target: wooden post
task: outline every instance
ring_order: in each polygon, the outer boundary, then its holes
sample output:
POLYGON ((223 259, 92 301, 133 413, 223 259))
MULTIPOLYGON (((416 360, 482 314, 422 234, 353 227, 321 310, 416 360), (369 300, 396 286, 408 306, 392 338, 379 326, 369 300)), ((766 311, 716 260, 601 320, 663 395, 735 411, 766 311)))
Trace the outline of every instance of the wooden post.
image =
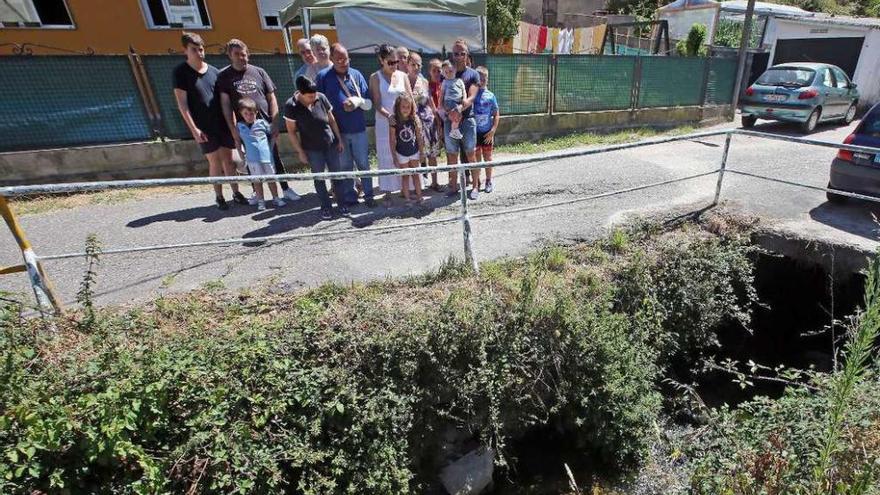
POLYGON ((24 266, 27 272, 39 307, 44 316, 61 311, 62 306, 46 277, 45 273, 15 216, 9 207, 5 197, 0 196, 0 213, 9 228, 21 251, 24 261, 24 266))

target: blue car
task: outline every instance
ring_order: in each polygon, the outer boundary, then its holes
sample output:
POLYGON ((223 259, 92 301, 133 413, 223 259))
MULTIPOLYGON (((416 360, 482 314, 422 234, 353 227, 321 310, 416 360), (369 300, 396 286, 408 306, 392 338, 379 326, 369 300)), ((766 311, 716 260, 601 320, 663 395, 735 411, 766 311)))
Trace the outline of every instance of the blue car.
MULTIPOLYGON (((876 154, 839 150, 837 157, 832 162, 828 188, 872 196, 880 197, 880 153, 876 154)), ((844 143, 861 146, 880 148, 880 102, 871 108, 853 132, 845 138, 844 143)), ((830 202, 839 203, 845 201, 848 197, 828 192, 827 197, 830 202)))
POLYGON ((845 124, 851 123, 855 117, 859 94, 855 85, 843 70, 836 66, 828 64, 803 62, 775 65, 764 72, 755 83, 746 89, 741 100, 742 124, 744 128, 751 128, 759 118, 778 121, 799 123, 804 133, 811 133, 820 122, 841 121, 845 124))

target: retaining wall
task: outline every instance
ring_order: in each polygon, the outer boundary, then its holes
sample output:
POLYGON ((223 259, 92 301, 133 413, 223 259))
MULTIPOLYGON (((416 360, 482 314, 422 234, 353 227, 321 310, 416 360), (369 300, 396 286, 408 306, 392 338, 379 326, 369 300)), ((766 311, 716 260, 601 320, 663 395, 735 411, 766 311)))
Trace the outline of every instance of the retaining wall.
MULTIPOLYGON (((7 185, 104 180, 181 177, 207 174, 207 164, 196 143, 190 140, 163 141, 31 151, 0 153, 0 184, 7 185)), ((532 141, 579 132, 605 132, 636 127, 669 128, 682 125, 715 125, 726 121, 730 110, 729 105, 655 108, 620 111, 562 113, 502 117, 496 139, 500 145, 532 141)), ((289 169, 296 167, 296 159, 288 139, 281 135, 281 153, 289 169)), ((373 129, 367 130, 373 142, 373 129)))

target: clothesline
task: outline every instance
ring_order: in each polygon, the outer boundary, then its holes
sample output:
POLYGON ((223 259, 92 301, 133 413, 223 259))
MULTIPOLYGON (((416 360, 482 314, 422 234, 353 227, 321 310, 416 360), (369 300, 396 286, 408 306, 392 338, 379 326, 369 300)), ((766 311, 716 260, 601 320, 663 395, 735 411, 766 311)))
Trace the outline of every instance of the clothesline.
POLYGON ((578 54, 597 54, 601 48, 606 28, 605 24, 586 28, 553 28, 531 24, 526 22, 520 22, 518 32, 513 40, 513 52, 518 53, 578 54))

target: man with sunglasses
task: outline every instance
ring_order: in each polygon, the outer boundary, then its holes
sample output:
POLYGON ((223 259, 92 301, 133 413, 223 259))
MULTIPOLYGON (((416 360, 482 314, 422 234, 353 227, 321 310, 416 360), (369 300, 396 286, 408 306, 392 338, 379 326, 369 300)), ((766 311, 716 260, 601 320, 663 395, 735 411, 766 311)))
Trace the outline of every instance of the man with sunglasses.
MULTIPOLYGON (((468 66, 469 58, 469 49, 467 43, 464 39, 458 38, 452 46, 452 61, 456 71, 456 77, 462 80, 465 86, 466 95, 459 108, 452 111, 459 113, 461 117, 460 130, 462 134, 461 140, 450 137, 451 123, 448 117, 444 123, 444 134, 448 165, 457 165, 460 152, 466 159, 466 163, 476 163, 476 122, 472 110, 474 100, 478 92, 480 81, 480 76, 474 69, 468 66)), ((472 179, 472 188, 469 194, 470 200, 477 200, 479 192, 479 170, 471 171, 472 179)), ((446 195, 450 197, 457 195, 459 190, 457 172, 450 172, 449 177, 450 190, 446 195)))

